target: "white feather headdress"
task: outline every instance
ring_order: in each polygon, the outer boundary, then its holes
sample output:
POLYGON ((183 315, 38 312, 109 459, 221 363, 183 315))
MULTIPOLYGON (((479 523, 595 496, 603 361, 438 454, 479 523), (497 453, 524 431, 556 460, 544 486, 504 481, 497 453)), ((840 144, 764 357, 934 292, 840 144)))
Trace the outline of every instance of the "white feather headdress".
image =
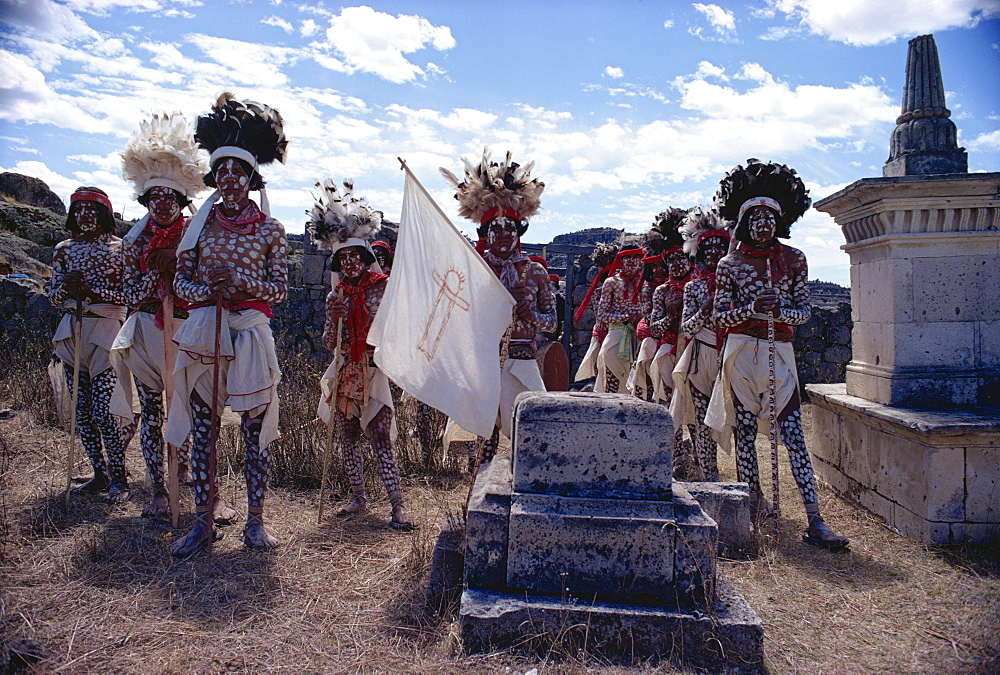
POLYGON ((478 229, 483 229, 487 221, 499 214, 509 215, 522 222, 537 213, 540 207, 540 196, 544 189, 544 183, 529 175, 535 163, 531 162, 522 167, 513 161, 509 150, 503 163, 491 162, 488 149, 484 148, 482 160, 475 166, 463 157, 465 168, 465 178, 462 182, 450 171, 442 167, 440 172, 456 189, 455 198, 460 202, 459 215, 477 223, 478 229))
POLYGON ((696 256, 699 244, 703 235, 715 230, 719 235, 725 237, 728 241, 730 237, 726 230, 726 224, 714 209, 706 209, 697 205, 688 211, 680 228, 680 232, 684 239, 683 249, 686 254, 692 258, 696 256))
POLYGON ((191 199, 207 188, 202 179, 208 169, 207 155, 199 147, 194 139, 186 119, 181 113, 164 114, 142 122, 121 153, 123 178, 133 183, 135 192, 133 198, 141 197, 152 187, 169 187, 191 199))
POLYGON ((306 212, 309 217, 307 221, 307 228, 315 244, 322 249, 328 249, 332 253, 347 246, 361 246, 370 250, 370 242, 375 236, 381 226, 383 213, 372 208, 366 198, 354 196, 354 180, 344 180, 342 192, 331 178, 321 183, 314 184, 320 189, 314 206, 306 212))

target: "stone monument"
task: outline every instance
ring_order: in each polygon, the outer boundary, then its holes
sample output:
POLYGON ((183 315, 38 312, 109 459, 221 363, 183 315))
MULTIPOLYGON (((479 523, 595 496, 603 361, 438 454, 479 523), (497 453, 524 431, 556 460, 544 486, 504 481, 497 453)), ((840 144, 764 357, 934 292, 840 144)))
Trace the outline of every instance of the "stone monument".
POLYGON ((851 264, 853 353, 844 384, 807 386, 815 407, 813 456, 819 474, 836 489, 887 520, 890 526, 927 543, 997 542, 1000 535, 1000 291, 1000 173, 967 173, 966 151, 956 146, 956 129, 946 105, 934 37, 927 35, 910 40, 902 111, 892 135, 890 156, 880 178, 864 178, 815 204, 817 209, 831 214, 843 231, 851 264))
POLYGON ((762 662, 763 630, 760 619, 716 569, 717 525, 671 476, 672 421, 665 408, 629 396, 570 392, 527 392, 517 398, 512 456, 498 455, 478 476, 468 512, 465 553, 465 585, 460 608, 461 635, 469 652, 512 647, 542 649, 558 644, 612 656, 636 658, 665 658, 697 666, 754 668, 762 662))

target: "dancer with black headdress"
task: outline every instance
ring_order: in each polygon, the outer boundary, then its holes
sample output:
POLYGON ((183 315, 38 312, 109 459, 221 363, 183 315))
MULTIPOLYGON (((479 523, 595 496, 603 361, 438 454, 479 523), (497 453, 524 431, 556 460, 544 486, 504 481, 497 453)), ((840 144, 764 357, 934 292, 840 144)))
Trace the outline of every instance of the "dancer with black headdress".
POLYGON ((269 321, 273 314, 271 305, 285 301, 287 293, 287 246, 284 226, 271 217, 260 166, 285 159, 286 145, 280 113, 268 106, 250 101, 241 102, 226 91, 209 112, 196 120, 195 140, 210 153, 210 173, 205 176, 206 185, 217 188, 191 221, 178 247, 174 293, 189 304, 189 317, 174 337, 179 349, 174 375, 174 396, 167 422, 166 441, 179 445, 193 432, 191 461, 195 484, 196 517, 193 529, 170 548, 173 555, 186 556, 211 542, 216 534, 211 512, 214 484, 214 440, 217 436, 220 411, 225 404, 241 417, 241 433, 247 451, 244 462, 248 507, 243 543, 246 547, 268 549, 280 543, 264 528, 263 511, 270 470, 269 444, 278 438, 278 385, 281 375, 269 321), (250 190, 260 190, 261 207, 249 198, 250 190))
POLYGON ((722 179, 714 201, 738 245, 719 262, 716 279, 715 314, 716 324, 727 331, 720 376, 713 392, 705 422, 721 434, 735 434, 738 479, 750 485, 752 506, 758 514, 766 509, 761 489, 755 443, 758 418, 776 426, 788 452, 791 468, 809 518, 804 538, 808 543, 829 548, 844 548, 849 541, 828 527, 820 514, 811 459, 805 443, 801 421, 798 382, 793 348, 794 326, 807 322, 811 314, 806 259, 801 251, 780 243, 777 238, 788 238, 791 225, 809 208, 811 201, 802 180, 788 166, 749 159, 746 167, 738 165, 722 179))

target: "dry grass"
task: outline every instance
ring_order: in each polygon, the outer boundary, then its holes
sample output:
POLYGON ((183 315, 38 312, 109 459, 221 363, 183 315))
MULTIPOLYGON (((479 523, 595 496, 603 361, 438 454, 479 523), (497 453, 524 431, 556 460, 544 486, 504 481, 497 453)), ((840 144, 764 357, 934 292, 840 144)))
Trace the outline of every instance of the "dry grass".
MULTIPOLYGON (((40 377, 22 372, 0 384, 0 405, 18 408, 17 418, 0 422, 0 647, 19 639, 37 644, 46 653, 35 672, 93 673, 98 672, 427 672, 444 673, 499 672, 579 673, 674 672, 669 665, 614 666, 595 656, 577 653, 462 655, 454 613, 440 620, 423 608, 432 550, 439 526, 462 507, 466 487, 462 476, 422 469, 424 459, 402 430, 401 462, 412 513, 424 527, 411 535, 388 530, 389 508, 377 479, 369 477, 375 501, 368 516, 316 523, 315 465, 324 435, 321 427, 310 427, 318 368, 301 363, 287 370, 282 423, 285 429, 308 425, 283 440, 267 513, 269 524, 284 545, 272 554, 248 552, 239 544, 239 525, 206 556, 175 562, 166 552, 167 543, 190 523, 186 512, 178 533, 163 523, 138 517, 149 492, 137 480, 131 503, 112 507, 95 498, 75 498, 68 514, 61 505, 66 434, 52 424, 51 403, 40 377)), ((784 536, 755 561, 722 561, 719 569, 732 578, 765 622, 767 667, 774 673, 996 672, 1000 665, 1000 564, 995 553, 970 549, 929 549, 895 534, 863 512, 823 492, 828 522, 852 538, 853 552, 839 556, 808 547, 797 539, 804 519, 790 475, 783 476, 784 536)), ((222 481, 223 493, 242 506, 242 484, 231 439, 222 481)), ((132 477, 144 475, 134 444, 129 458, 132 477)), ((732 465, 723 460, 723 471, 732 475, 732 465)), ((334 488, 345 497, 342 481, 334 488)))

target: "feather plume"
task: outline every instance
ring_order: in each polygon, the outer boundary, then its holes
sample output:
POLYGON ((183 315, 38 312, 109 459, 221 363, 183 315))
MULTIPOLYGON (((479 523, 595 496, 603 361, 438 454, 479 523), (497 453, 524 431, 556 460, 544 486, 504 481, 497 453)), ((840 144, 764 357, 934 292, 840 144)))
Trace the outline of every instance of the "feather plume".
POLYGON ((191 133, 186 119, 180 113, 153 115, 150 120, 144 120, 121 153, 123 178, 134 184, 133 198, 141 197, 158 180, 166 183, 190 199, 206 189, 202 178, 208 170, 207 158, 201 151, 191 133))
POLYGON ((693 258, 697 254, 698 240, 701 235, 714 229, 725 230, 725 222, 721 219, 716 211, 711 209, 706 209, 700 206, 696 206, 689 210, 681 226, 680 231, 684 239, 684 252, 693 258))
POLYGON ((306 211, 308 218, 306 226, 315 244, 321 249, 332 249, 338 244, 343 244, 349 239, 359 239, 367 242, 373 239, 381 226, 383 213, 371 208, 366 198, 354 196, 354 180, 344 180, 342 191, 331 178, 315 185, 320 191, 315 195, 316 203, 312 208, 306 211))
POLYGON ((477 166, 465 158, 461 158, 465 168, 464 180, 459 180, 456 175, 444 168, 439 169, 443 176, 456 190, 455 196, 460 205, 459 214, 479 224, 484 214, 494 208, 516 210, 523 221, 537 213, 540 207, 540 196, 544 189, 544 183, 529 175, 535 163, 530 162, 523 167, 512 161, 512 154, 508 152, 503 163, 491 162, 488 149, 484 149, 483 155, 477 166))
POLYGON ((679 230, 687 213, 684 209, 669 207, 656 216, 650 231, 647 235, 646 245, 648 250, 654 255, 666 250, 683 244, 683 239, 679 230))
POLYGON ((229 92, 225 92, 218 97, 210 112, 197 118, 195 137, 199 144, 210 153, 223 146, 235 146, 246 150, 256 158, 258 165, 266 165, 276 161, 284 163, 288 144, 284 134, 282 117, 278 111, 266 105, 251 101, 240 102, 229 92))
POLYGON ((794 170, 783 164, 761 162, 752 158, 747 160, 747 166, 738 165, 726 174, 722 180, 714 197, 714 204, 721 217, 729 222, 730 230, 736 226, 740 208, 746 201, 755 197, 769 197, 781 204, 782 214, 778 217, 779 231, 778 235, 787 237, 790 226, 807 211, 811 204, 808 191, 794 170))

